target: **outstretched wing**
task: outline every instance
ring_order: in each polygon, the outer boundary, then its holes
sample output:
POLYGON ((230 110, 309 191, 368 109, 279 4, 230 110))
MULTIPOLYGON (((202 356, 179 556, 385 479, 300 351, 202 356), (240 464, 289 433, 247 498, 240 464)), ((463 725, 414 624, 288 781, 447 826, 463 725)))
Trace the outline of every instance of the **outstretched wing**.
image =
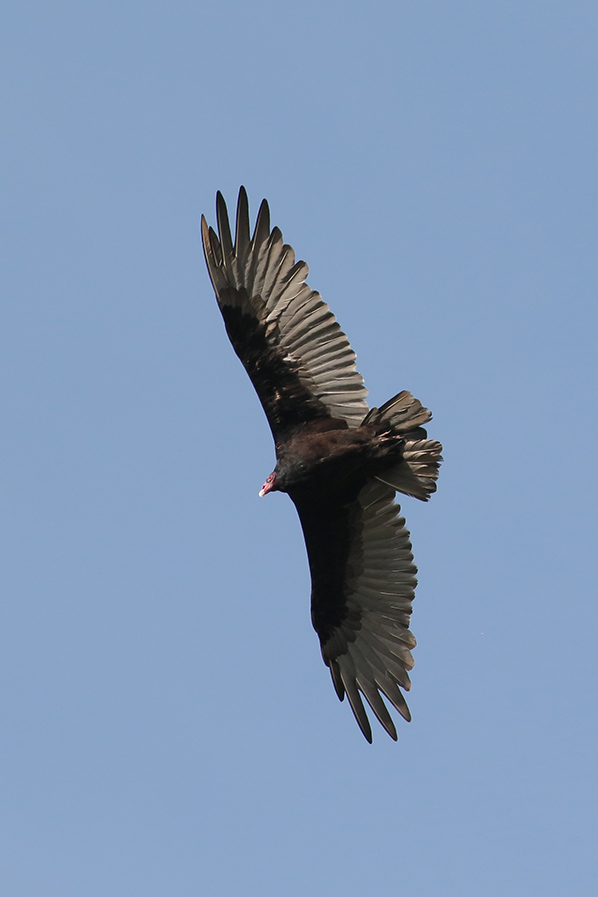
POLYGON ((324 418, 341 418, 350 427, 358 427, 368 411, 365 385, 355 366, 355 355, 329 308, 305 282, 309 267, 302 260, 296 263, 293 249, 284 242, 279 228, 270 229, 268 202, 262 202, 251 238, 247 194, 242 186, 238 200, 235 241, 233 245, 226 205, 221 194, 217 194, 218 237, 202 216, 202 240, 209 273, 231 342, 248 373, 261 401, 277 444, 297 424, 324 418))
POLYGON ((361 698, 362 693, 389 735, 396 740, 396 729, 382 698, 383 694, 406 720, 410 720, 410 713, 400 688, 410 690, 409 670, 414 666, 410 650, 417 643, 408 628, 417 581, 409 534, 394 498, 394 489, 375 480, 369 480, 352 503, 332 505, 297 504, 307 545, 312 581, 312 622, 320 638, 323 660, 330 669, 337 695, 342 701, 346 693, 357 721, 366 739, 372 741, 370 724, 361 698))

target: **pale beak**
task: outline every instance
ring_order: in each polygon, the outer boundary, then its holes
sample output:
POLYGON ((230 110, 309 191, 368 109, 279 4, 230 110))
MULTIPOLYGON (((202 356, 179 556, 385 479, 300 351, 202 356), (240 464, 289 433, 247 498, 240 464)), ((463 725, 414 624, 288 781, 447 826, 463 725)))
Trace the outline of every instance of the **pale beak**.
POLYGON ((259 497, 262 497, 271 491, 274 487, 275 483, 275 479, 274 474, 271 474, 263 485, 259 493, 259 497))

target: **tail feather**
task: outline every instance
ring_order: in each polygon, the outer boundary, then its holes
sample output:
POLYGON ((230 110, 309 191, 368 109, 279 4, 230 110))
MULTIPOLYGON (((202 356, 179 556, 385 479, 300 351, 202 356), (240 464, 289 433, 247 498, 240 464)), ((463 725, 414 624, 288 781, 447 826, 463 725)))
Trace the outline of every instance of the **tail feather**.
POLYGON ((442 458, 441 454, 442 446, 438 441, 426 439, 410 439, 406 437, 402 461, 377 476, 379 480, 399 491, 425 501, 436 491, 436 483, 442 458))
POLYGON ((407 391, 402 391, 379 408, 373 408, 362 423, 376 424, 384 421, 397 433, 402 434, 421 426, 432 418, 432 414, 415 398, 407 391))
POLYGON ((427 501, 430 495, 436 491, 436 482, 442 457, 442 446, 438 441, 427 438, 427 431, 421 426, 430 420, 432 415, 422 404, 407 391, 403 391, 377 409, 372 409, 363 422, 390 429, 404 438, 403 459, 397 464, 377 476, 380 481, 405 494, 427 501))

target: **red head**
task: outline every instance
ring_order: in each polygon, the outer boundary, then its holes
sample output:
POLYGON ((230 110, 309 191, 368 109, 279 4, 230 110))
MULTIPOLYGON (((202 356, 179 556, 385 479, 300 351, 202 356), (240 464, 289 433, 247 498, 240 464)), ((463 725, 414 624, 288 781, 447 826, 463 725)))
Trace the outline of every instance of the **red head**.
POLYGON ((262 497, 277 488, 276 483, 276 472, 274 471, 269 475, 261 489, 258 496, 262 497))

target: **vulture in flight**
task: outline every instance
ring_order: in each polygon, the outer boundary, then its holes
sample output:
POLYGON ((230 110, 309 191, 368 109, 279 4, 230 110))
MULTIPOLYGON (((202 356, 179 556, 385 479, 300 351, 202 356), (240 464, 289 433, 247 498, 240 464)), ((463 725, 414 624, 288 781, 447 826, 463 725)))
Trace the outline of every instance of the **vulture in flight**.
POLYGON ((268 203, 263 201, 251 236, 247 194, 241 187, 238 200, 234 243, 224 197, 217 193, 218 234, 202 219, 202 240, 208 269, 229 338, 258 394, 274 436, 277 464, 261 489, 260 496, 275 491, 287 492, 296 507, 305 539, 312 581, 311 616, 339 700, 346 694, 361 731, 370 743, 373 737, 361 694, 391 738, 398 739, 395 727, 382 696, 409 722, 411 716, 402 692, 410 689, 411 650, 416 643, 409 627, 417 576, 409 534, 394 498, 396 490, 424 501, 435 491, 442 448, 423 428, 432 416, 409 392, 402 391, 379 408, 368 409, 365 384, 355 365, 356 355, 328 306, 306 283, 307 263, 299 261, 277 227, 271 229, 268 203))

